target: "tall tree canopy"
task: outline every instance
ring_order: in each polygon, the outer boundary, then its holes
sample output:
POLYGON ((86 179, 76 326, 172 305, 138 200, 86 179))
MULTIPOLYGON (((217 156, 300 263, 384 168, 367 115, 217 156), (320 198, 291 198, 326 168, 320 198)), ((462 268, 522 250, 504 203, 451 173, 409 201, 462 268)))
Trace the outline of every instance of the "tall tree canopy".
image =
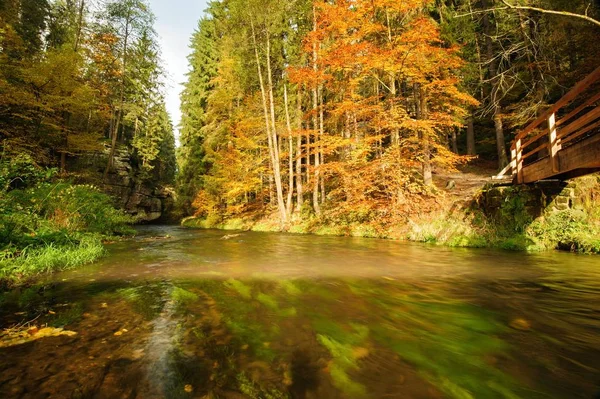
POLYGON ((173 180, 176 167, 173 128, 165 109, 162 87, 163 75, 156 35, 152 27, 154 18, 147 3, 141 0, 112 0, 96 6, 92 13, 89 0, 1 0, 0 5, 0 131, 0 146, 3 156, 27 152, 40 164, 59 167, 66 174, 66 159, 87 152, 108 148, 106 174, 112 171, 115 148, 123 146, 139 160, 141 177, 169 182, 173 180))
MULTIPOLYGON (((420 199, 435 192, 432 182, 435 171, 450 170, 466 159, 459 154, 477 155, 506 165, 506 147, 513 133, 597 64, 598 40, 588 40, 598 34, 598 28, 582 19, 562 17, 521 8, 507 8, 501 0, 348 0, 322 1, 229 0, 212 2, 191 41, 190 70, 182 98, 182 147, 179 152, 180 188, 187 206, 195 197, 191 211, 215 221, 247 212, 274 213, 284 227, 299 211, 346 219, 403 217, 420 199)), ((516 5, 594 14, 597 10, 562 0, 519 0, 516 5)))

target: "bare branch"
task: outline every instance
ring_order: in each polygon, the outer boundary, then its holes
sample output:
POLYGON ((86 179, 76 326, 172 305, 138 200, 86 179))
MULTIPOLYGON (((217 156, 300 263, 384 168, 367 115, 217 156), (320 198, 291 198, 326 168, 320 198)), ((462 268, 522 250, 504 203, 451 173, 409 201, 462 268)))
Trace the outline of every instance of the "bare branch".
POLYGON ((457 15, 454 17, 460 18, 473 15, 497 11, 514 10, 525 10, 539 12, 539 13, 563 16, 575 18, 582 19, 595 25, 600 27, 600 21, 588 16, 586 9, 586 14, 579 14, 566 11, 560 11, 544 9, 536 7, 515 5, 510 3, 506 0, 501 0, 506 7, 501 7, 489 9, 484 10, 472 11, 466 14, 457 15))

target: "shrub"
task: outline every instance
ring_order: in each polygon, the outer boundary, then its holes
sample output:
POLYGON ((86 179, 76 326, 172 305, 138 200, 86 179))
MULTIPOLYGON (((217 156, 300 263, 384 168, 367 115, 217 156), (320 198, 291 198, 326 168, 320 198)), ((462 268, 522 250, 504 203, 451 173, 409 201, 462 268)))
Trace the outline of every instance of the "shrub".
POLYGON ((15 280, 40 273, 74 267, 97 259, 103 252, 102 237, 134 233, 129 225, 133 223, 134 219, 113 207, 111 198, 92 185, 75 185, 55 178, 55 170, 38 168, 27 156, 19 156, 9 161, 5 160, 0 161, 0 279, 15 280))

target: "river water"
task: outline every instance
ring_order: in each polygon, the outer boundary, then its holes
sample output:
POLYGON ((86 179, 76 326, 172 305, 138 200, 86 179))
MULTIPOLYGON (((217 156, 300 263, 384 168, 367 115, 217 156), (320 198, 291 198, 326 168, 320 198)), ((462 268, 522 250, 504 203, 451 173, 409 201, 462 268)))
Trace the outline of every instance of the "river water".
POLYGON ((557 253, 530 254, 445 248, 382 240, 241 232, 236 234, 210 230, 189 230, 165 226, 142 227, 137 238, 108 245, 109 255, 95 264, 49 277, 39 285, 0 295, 0 327, 22 326, 59 327, 78 334, 70 336, 52 336, 0 349, 0 398, 257 398, 599 398, 600 388, 600 257, 557 253))

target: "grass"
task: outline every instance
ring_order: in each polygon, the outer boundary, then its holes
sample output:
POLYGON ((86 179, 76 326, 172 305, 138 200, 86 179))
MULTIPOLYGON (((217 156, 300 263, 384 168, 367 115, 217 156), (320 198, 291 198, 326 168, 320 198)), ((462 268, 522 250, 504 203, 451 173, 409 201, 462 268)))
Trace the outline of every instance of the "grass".
POLYGON ((0 280, 7 280, 14 283, 45 273, 49 273, 73 268, 93 262, 102 256, 106 252, 100 239, 96 237, 85 237, 77 244, 63 246, 50 243, 46 246, 32 249, 26 248, 22 251, 18 257, 12 257, 8 256, 0 260, 0 280))
POLYGON ((92 185, 78 185, 56 177, 56 170, 39 168, 25 155, 12 160, 0 159, 0 286, 8 287, 19 284, 38 275, 72 268, 95 261, 104 254, 102 239, 135 233, 130 225, 135 222, 134 218, 115 208, 111 198, 92 185))

